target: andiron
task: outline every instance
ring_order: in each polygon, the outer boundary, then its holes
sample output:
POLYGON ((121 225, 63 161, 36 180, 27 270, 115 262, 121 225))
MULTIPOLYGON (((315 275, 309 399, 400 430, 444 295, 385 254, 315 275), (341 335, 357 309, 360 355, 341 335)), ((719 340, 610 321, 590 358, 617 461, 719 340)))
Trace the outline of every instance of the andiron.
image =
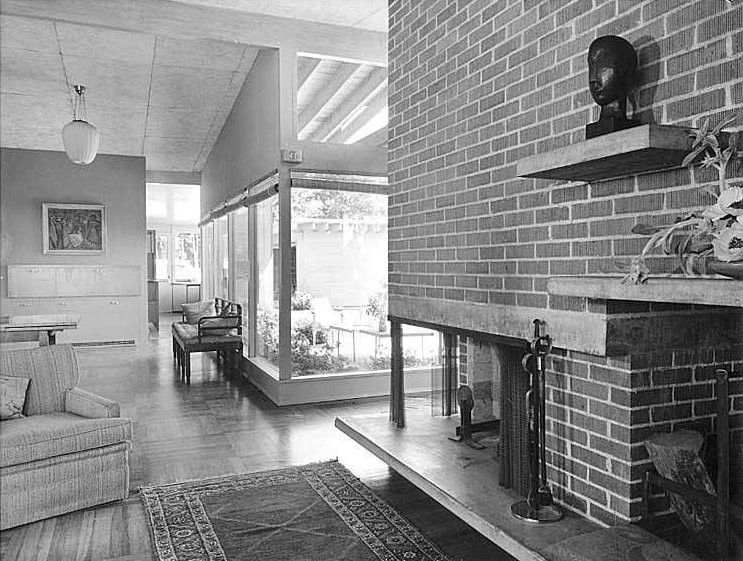
POLYGON ((453 437, 450 436, 449 439, 458 442, 464 442, 464 444, 474 449, 481 449, 485 448, 484 446, 473 439, 472 434, 473 430, 472 421, 472 411, 474 407, 474 398, 471 389, 465 385, 461 385, 457 392, 457 399, 460 411, 461 421, 457 436, 453 437))

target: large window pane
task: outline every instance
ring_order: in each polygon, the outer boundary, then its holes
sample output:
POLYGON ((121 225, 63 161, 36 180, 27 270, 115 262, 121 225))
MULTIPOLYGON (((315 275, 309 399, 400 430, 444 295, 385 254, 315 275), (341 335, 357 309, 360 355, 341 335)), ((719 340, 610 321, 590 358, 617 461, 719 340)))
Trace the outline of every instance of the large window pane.
POLYGON ((249 229, 249 211, 244 206, 231 214, 232 225, 233 263, 234 289, 233 300, 241 304, 243 312, 243 331, 244 349, 249 352, 249 331, 250 327, 248 314, 249 310, 249 280, 250 276, 249 229))
POLYGON ((211 299, 214 295, 214 285, 213 281, 214 275, 214 245, 213 241, 214 225, 210 222, 201 227, 202 255, 203 270, 202 281, 202 299, 211 299))
POLYGON ((155 272, 157 280, 170 280, 170 236, 168 232, 156 232, 156 239, 155 264, 155 272))
POLYGON ((224 216, 216 220, 214 224, 215 246, 216 259, 215 268, 216 277, 215 282, 215 295, 227 299, 229 298, 229 248, 228 225, 228 217, 224 216))
POLYGON ((278 234, 278 196, 275 195, 255 205, 256 216, 255 221, 255 254, 257 277, 256 281, 257 297, 257 345, 256 354, 278 365, 279 335, 278 316, 278 296, 275 289, 278 278, 276 274, 278 256, 276 251, 279 247, 278 234))
POLYGON ((293 375, 324 374, 388 369, 384 362, 389 353, 383 347, 387 338, 387 196, 378 194, 335 190, 292 188, 292 250, 296 256, 296 289, 292 304, 292 351, 293 375))
POLYGON ((201 281, 200 254, 200 245, 201 241, 199 232, 180 231, 175 234, 174 257, 174 268, 175 282, 197 283, 201 281))

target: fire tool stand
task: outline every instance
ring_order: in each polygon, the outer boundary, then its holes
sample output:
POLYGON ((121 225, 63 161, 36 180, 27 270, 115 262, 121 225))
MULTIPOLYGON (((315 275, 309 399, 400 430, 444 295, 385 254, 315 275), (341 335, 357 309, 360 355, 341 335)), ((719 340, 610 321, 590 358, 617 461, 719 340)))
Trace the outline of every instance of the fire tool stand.
POLYGON ((546 471, 545 426, 545 358, 552 348, 551 338, 547 335, 540 335, 540 320, 534 319, 534 339, 527 344, 527 351, 522 360, 522 365, 525 371, 530 374, 531 387, 526 394, 526 402, 528 417, 529 466, 530 482, 527 498, 511 505, 511 513, 517 518, 528 522, 539 523, 556 522, 562 518, 562 512, 558 506, 553 503, 553 498, 547 482, 546 471))

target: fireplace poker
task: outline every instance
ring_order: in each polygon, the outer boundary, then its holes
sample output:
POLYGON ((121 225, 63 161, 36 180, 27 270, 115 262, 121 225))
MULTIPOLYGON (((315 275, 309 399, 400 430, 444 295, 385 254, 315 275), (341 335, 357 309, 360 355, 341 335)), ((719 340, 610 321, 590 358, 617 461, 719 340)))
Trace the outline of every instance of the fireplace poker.
POLYGON ((546 423, 545 419, 546 365, 545 357, 551 351, 552 345, 550 336, 540 334, 541 320, 534 319, 534 337, 527 345, 527 351, 522 360, 522 367, 530 376, 530 388, 526 394, 526 402, 528 418, 530 485, 527 499, 511 504, 511 512, 515 517, 525 521, 539 523, 555 522, 562 518, 562 512, 554 502, 547 480, 546 471, 546 423))

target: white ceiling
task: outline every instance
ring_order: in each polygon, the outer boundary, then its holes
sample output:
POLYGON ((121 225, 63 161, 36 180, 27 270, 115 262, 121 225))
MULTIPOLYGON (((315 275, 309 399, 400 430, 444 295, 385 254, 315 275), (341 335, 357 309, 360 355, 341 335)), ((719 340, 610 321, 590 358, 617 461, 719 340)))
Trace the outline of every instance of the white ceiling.
POLYGON ((179 2, 212 7, 223 8, 316 22, 383 32, 388 32, 388 17, 387 0, 174 0, 179 2))
POLYGON ((0 133, 3 146, 29 149, 62 150, 60 130, 72 117, 73 84, 86 85, 88 120, 98 128, 101 137, 99 153, 146 156, 148 170, 200 171, 259 49, 238 44, 207 40, 192 41, 60 22, 1 15, 0 20, 0 133))
MULTIPOLYGON (((0 146, 48 150, 62 150, 60 129, 72 118, 73 84, 86 85, 88 120, 98 128, 101 136, 100 153, 146 156, 148 170, 188 172, 200 171, 222 127, 237 94, 259 51, 256 47, 238 43, 204 39, 194 40, 42 18, 0 14, 0 146)), ((387 32, 387 8, 384 0, 179 0, 182 4, 195 4, 221 10, 228 9, 387 32)), ((332 106, 325 102, 318 117, 327 120, 332 106)), ((356 71, 354 78, 361 83, 364 77, 356 71)))

